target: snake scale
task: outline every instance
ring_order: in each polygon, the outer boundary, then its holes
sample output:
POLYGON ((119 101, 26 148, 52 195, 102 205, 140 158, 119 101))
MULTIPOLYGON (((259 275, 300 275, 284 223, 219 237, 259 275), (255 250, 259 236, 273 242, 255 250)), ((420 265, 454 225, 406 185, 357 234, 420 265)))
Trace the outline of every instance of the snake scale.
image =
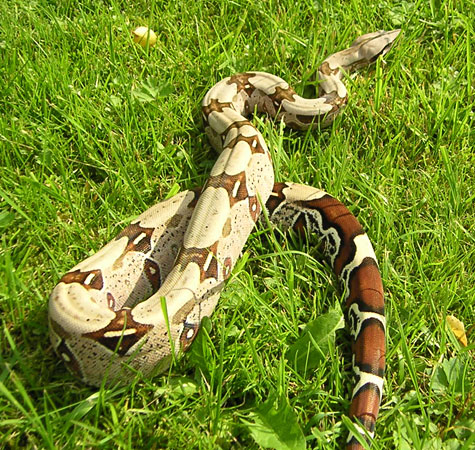
MULTIPOLYGON (((203 189, 184 191, 148 209, 98 252, 77 265, 62 277, 52 292, 49 304, 50 334, 53 346, 70 370, 88 384, 100 385, 106 376, 108 382, 129 382, 138 370, 146 376, 161 372, 169 365, 173 355, 187 350, 197 334, 201 319, 212 314, 225 281, 229 276, 265 204, 271 222, 285 229, 292 229, 299 233, 317 235, 344 290, 348 323, 352 339, 353 365, 356 382, 352 396, 350 415, 357 430, 366 439, 372 438, 381 399, 385 364, 385 326, 383 287, 373 247, 357 220, 344 205, 324 191, 307 186, 290 183, 275 183, 270 154, 262 135, 246 117, 255 111, 267 114, 293 128, 306 129, 329 125, 347 102, 347 91, 341 80, 344 74, 372 62, 389 51, 400 31, 376 32, 359 37, 350 47, 327 58, 318 69, 320 95, 315 99, 302 99, 282 78, 263 72, 250 72, 234 75, 219 82, 208 91, 201 105, 206 130, 213 146, 221 152, 203 189)), ((364 448, 350 432, 346 446, 350 449, 364 448)))

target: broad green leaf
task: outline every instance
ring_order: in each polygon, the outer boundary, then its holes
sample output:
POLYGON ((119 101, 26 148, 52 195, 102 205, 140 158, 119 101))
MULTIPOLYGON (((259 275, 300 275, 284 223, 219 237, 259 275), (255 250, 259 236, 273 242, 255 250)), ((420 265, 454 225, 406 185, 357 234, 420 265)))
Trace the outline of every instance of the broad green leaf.
POLYGON ((461 393, 467 390, 466 381, 464 377, 464 364, 460 357, 454 357, 444 361, 434 369, 432 380, 432 390, 440 392, 450 392, 461 393))
POLYGON ((462 440, 466 440, 472 437, 472 440, 475 441, 475 418, 468 418, 457 421, 454 427, 454 432, 458 439, 462 440))
POLYGON ((165 97, 169 95, 173 92, 173 88, 170 83, 165 82, 165 83, 152 79, 147 79, 138 87, 132 90, 131 94, 133 98, 142 103, 148 103, 156 101, 159 97, 165 97))
POLYGON ((178 377, 170 379, 171 395, 178 397, 187 397, 192 395, 199 391, 199 386, 195 381, 190 378, 186 377, 178 377))
POLYGON ((307 370, 314 368, 326 357, 330 347, 330 343, 334 343, 336 330, 344 327, 343 313, 338 310, 332 310, 307 324, 302 335, 287 351, 286 357, 291 364, 295 364, 295 368, 299 373, 303 373, 307 370))
POLYGON ((462 449, 462 445, 460 441, 457 439, 449 439, 443 442, 443 449, 446 450, 458 450, 462 449))
POLYGON ((15 218, 15 214, 11 212, 5 210, 0 212, 0 228, 4 228, 9 226, 13 221, 15 218))
POLYGON ((296 415, 286 400, 284 399, 278 402, 275 401, 275 396, 271 396, 271 398, 249 415, 250 421, 243 421, 246 425, 257 444, 264 448, 272 448, 278 450, 304 450, 306 447, 306 441, 302 431, 298 424, 296 415))

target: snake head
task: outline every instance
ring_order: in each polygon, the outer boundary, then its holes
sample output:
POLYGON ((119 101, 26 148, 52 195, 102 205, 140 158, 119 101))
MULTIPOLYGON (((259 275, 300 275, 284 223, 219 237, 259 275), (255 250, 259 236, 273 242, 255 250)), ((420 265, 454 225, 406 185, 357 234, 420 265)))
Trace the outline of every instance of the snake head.
POLYGON ((334 91, 337 92, 340 98, 344 97, 343 93, 347 94, 341 81, 344 73, 349 73, 359 68, 373 63, 377 58, 386 54, 391 48, 401 30, 400 29, 389 31, 378 31, 360 36, 354 41, 350 47, 334 54, 328 57, 322 64, 319 69, 320 88, 326 93, 334 91))
POLYGON ((350 48, 359 47, 358 52, 358 59, 362 65, 374 62, 379 56, 383 56, 388 53, 401 31, 399 28, 395 30, 387 31, 382 30, 360 36, 353 42, 350 48))

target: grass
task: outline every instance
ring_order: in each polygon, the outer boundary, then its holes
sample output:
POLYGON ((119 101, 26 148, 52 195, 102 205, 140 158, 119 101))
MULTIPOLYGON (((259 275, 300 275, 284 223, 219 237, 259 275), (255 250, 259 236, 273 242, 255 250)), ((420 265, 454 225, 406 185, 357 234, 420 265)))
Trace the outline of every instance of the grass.
POLYGON ((0 146, 0 226, 2 230, 0 298, 2 317, 0 380, 0 448, 242 448, 277 447, 275 428, 284 425, 298 437, 284 448, 300 448, 304 438, 309 448, 341 448, 352 385, 347 334, 341 330, 316 370, 301 375, 283 358, 306 324, 338 306, 341 298, 334 279, 312 248, 272 237, 263 226, 253 234, 215 313, 191 351, 164 376, 136 382, 124 388, 96 390, 79 384, 56 358, 48 341, 47 298, 60 275, 99 248, 141 211, 171 193, 203 183, 215 159, 201 128, 199 104, 207 89, 224 76, 251 69, 270 71, 289 81, 300 94, 312 95, 313 73, 325 56, 345 47, 358 35, 378 29, 403 28, 398 44, 380 64, 346 81, 351 95, 347 109, 331 128, 319 133, 290 132, 264 118, 255 119, 272 149, 278 180, 290 180, 322 187, 348 205, 368 231, 380 262, 386 293, 388 321, 387 377, 375 449, 467 449, 475 447, 473 328, 475 313, 475 154, 473 148, 473 99, 474 5, 467 1, 344 2, 290 1, 175 2, 173 7, 163 2, 60 2, 13 0, 0 4, 0 146), (132 43, 129 32, 138 25, 150 25, 159 35, 158 45, 147 52, 132 43), (445 319, 450 313, 466 324, 469 346, 463 348, 448 330, 445 319))

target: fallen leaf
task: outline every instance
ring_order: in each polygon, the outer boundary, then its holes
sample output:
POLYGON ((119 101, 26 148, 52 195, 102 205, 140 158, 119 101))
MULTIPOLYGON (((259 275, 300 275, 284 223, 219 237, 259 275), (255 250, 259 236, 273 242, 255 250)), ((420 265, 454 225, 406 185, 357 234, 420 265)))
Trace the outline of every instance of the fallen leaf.
POLYGON ((465 332, 465 328, 463 323, 453 315, 450 315, 446 317, 447 325, 448 323, 449 327, 457 339, 463 346, 467 346, 468 344, 467 337, 465 332))

